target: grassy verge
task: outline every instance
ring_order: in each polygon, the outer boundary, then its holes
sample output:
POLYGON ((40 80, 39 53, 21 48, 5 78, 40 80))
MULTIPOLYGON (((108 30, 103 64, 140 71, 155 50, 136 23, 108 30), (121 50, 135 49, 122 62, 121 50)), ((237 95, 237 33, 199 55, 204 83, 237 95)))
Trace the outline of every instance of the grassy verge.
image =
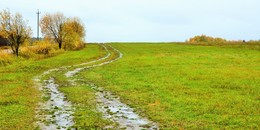
POLYGON ((104 51, 99 51, 101 50, 100 46, 94 44, 90 44, 82 50, 78 51, 69 51, 60 55, 46 59, 39 60, 31 59, 26 60, 22 58, 16 58, 11 65, 3 66, 0 67, 0 125, 0 129, 33 129, 33 125, 35 113, 35 108, 39 99, 39 92, 38 88, 34 87, 35 86, 32 80, 33 77, 36 76, 49 69, 58 67, 82 63, 94 59, 96 59, 104 55, 104 51))
POLYGON ((218 128, 225 129, 259 129, 260 119, 259 107, 260 109, 259 98, 260 90, 259 86, 260 82, 260 58, 259 45, 247 46, 240 45, 238 46, 225 45, 219 46, 209 46, 174 44, 111 44, 124 53, 124 57, 120 61, 105 66, 86 71, 80 74, 84 78, 106 88, 120 96, 125 103, 129 104, 135 108, 141 113, 143 113, 152 120, 159 123, 162 129, 177 129, 181 128, 188 129, 214 129, 218 128))

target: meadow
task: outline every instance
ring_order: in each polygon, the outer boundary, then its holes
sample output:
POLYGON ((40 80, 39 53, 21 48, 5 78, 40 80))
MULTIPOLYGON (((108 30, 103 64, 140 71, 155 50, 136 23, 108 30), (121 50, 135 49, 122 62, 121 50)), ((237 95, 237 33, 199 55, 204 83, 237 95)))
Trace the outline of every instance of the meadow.
MULTIPOLYGON (((75 122, 75 127, 83 129, 88 128, 98 129, 103 128, 108 125, 117 125, 108 120, 103 119, 101 113, 97 112, 96 108, 95 91, 87 84, 92 83, 119 96, 122 101, 134 108, 137 113, 153 121, 158 123, 161 129, 259 129, 260 112, 259 111, 260 90, 259 86, 260 82, 260 44, 211 45, 199 44, 194 45, 178 43, 162 43, 158 44, 140 43, 111 43, 111 45, 121 51, 124 55, 122 59, 104 66, 85 70, 77 74, 75 79, 80 79, 75 86, 71 86, 62 70, 51 75, 59 85, 59 90, 63 92, 72 103, 75 108, 74 118, 75 122)), ((12 62, 4 65, 0 67, 0 129, 34 129, 33 123, 35 122, 35 110, 38 102, 42 100, 40 96, 42 94, 32 79, 49 69, 65 66, 78 64, 102 57, 106 54, 103 48, 96 44, 88 44, 84 49, 77 51, 67 51, 52 57, 46 58, 28 59, 20 57, 18 58, 12 58, 12 62)), ((116 56, 116 52, 112 52, 111 56, 107 60, 116 56)), ((42 78, 48 78, 48 76, 42 78)))
POLYGON ((159 123, 161 129, 259 129, 260 112, 259 110, 260 106, 259 101, 260 90, 259 86, 260 82, 260 55, 259 44, 249 45, 218 45, 214 46, 210 45, 165 44, 133 44, 135 43, 123 44, 117 43, 111 45, 118 49, 124 54, 123 58, 116 62, 105 66, 82 72, 79 76, 98 85, 108 90, 121 97, 124 102, 135 108, 138 113, 154 121, 159 123))

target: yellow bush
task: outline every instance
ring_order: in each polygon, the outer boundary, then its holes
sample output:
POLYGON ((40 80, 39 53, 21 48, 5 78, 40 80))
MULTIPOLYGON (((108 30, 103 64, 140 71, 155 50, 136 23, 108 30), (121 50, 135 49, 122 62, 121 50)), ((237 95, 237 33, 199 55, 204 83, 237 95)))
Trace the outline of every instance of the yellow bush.
POLYGON ((221 38, 216 38, 209 36, 203 35, 199 35, 201 36, 196 36, 192 38, 190 38, 188 42, 193 43, 204 43, 202 42, 206 43, 210 43, 208 42, 213 43, 223 43, 227 42, 225 39, 221 38))
POLYGON ((63 44, 63 49, 66 50, 77 50, 82 49, 85 45, 80 37, 80 36, 75 33, 73 34, 72 34, 69 36, 67 36, 63 44))
POLYGON ((6 52, 0 51, 0 66, 4 66, 12 63, 14 58, 14 56, 13 55, 6 52))
POLYGON ((23 57, 28 58, 44 59, 42 58, 53 56, 59 53, 63 52, 63 50, 59 50, 57 45, 49 42, 47 41, 36 41, 32 46, 28 46, 24 47, 21 48, 21 53, 19 54, 23 57))

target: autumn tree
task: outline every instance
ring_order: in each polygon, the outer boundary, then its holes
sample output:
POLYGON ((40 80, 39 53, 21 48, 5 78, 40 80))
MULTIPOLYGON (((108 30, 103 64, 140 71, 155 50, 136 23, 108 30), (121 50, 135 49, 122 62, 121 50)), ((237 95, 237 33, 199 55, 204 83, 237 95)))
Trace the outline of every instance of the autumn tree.
POLYGON ((84 26, 80 20, 79 18, 75 17, 73 18, 69 18, 66 22, 64 26, 64 29, 67 34, 67 38, 66 36, 64 44, 63 48, 66 50, 69 49, 69 50, 73 50, 82 48, 84 45, 85 30, 84 26))
POLYGON ((82 38, 84 38, 85 34, 85 29, 83 24, 79 18, 75 17, 73 18, 69 18, 66 23, 65 25, 66 29, 66 31, 73 33, 75 33, 81 37, 82 38))
POLYGON ((68 32, 64 31, 65 23, 67 20, 67 18, 61 13, 57 13, 55 14, 45 14, 42 18, 40 22, 40 26, 42 31, 42 33, 45 37, 52 38, 59 44, 59 48, 61 49, 63 43, 65 38, 66 38, 68 32))
POLYGON ((0 12, 0 35, 7 39, 9 43, 14 54, 19 55, 19 49, 20 45, 26 41, 28 39, 30 39, 31 31, 30 27, 28 26, 26 21, 24 21, 22 15, 18 13, 17 13, 14 15, 11 14, 9 10, 4 10, 0 12))

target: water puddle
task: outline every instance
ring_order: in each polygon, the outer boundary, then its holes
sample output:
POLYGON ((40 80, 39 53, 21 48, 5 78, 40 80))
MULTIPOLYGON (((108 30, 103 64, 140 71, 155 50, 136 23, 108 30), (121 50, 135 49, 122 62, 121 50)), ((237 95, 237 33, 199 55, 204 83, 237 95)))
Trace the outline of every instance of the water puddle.
POLYGON ((57 88, 58 86, 55 82, 54 78, 50 78, 49 80, 45 80, 44 83, 45 84, 42 89, 43 89, 45 98, 49 98, 48 101, 42 104, 41 105, 42 112, 43 112, 40 118, 42 121, 38 123, 39 127, 44 130, 57 129, 68 129, 74 125, 73 118, 72 113, 73 115, 73 109, 71 103, 66 100, 66 98, 63 93, 60 92, 57 88))
MULTIPOLYGON (((136 113, 135 114, 134 109, 127 105, 121 102, 119 97, 110 93, 110 92, 105 91, 101 88, 96 87, 94 84, 90 84, 90 85, 93 89, 97 91, 96 94, 96 96, 98 104, 98 110, 103 113, 104 118, 110 119, 111 120, 119 124, 119 129, 134 130, 146 129, 153 130, 158 130, 159 128, 157 124, 151 121, 150 121, 146 118, 144 118, 140 116, 136 113)), ((107 126, 107 128, 113 128, 113 126, 107 126)))

